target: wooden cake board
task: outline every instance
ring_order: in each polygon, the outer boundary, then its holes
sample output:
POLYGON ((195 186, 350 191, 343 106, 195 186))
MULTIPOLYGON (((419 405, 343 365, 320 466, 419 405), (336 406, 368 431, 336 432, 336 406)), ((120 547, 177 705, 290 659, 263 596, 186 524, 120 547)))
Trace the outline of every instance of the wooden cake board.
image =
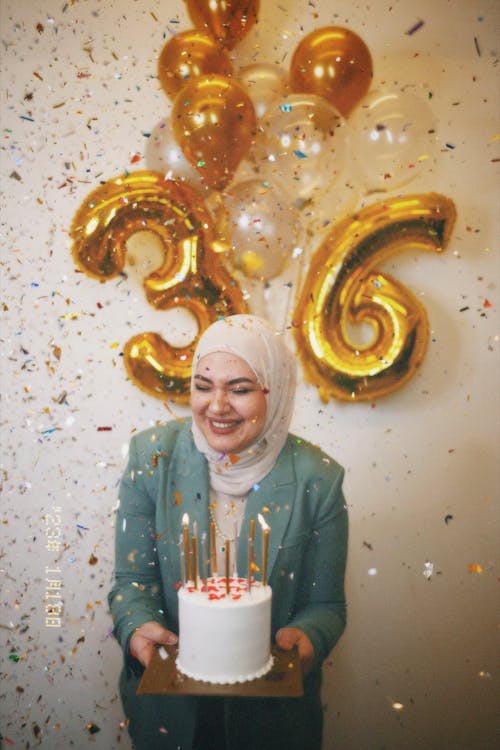
POLYGON ((213 684, 189 678, 178 671, 176 665, 178 646, 163 646, 155 650, 152 658, 139 683, 137 694, 190 695, 208 696, 273 697, 299 697, 303 695, 302 677, 297 647, 290 651, 284 651, 273 645, 271 650, 274 660, 272 669, 264 676, 245 683, 227 684, 213 684))

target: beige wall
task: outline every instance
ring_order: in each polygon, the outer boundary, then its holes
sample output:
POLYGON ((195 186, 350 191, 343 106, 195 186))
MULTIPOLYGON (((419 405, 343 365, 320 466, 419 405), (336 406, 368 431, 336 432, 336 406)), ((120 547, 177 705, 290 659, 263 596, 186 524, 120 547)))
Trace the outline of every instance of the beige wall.
MULTIPOLYGON (((308 31, 325 24, 345 25, 362 36, 374 56, 374 86, 410 91, 428 103, 436 122, 436 135, 426 167, 412 182, 387 194, 439 191, 456 202, 457 220, 449 248, 440 256, 409 250, 387 262, 386 270, 404 282, 426 306, 432 335, 424 364, 406 387, 372 404, 321 403, 314 387, 300 382, 293 430, 315 441, 345 465, 351 530, 348 578, 349 628, 325 667, 326 750, 492 750, 498 676, 495 643, 498 471, 498 229, 498 69, 499 5, 492 0, 339 2, 295 0, 285 3, 262 3, 259 26, 233 51, 236 68, 252 62, 273 63, 286 69, 294 48, 308 31), (425 24, 413 34, 406 33, 421 18, 425 24)), ((142 394, 125 376, 120 351, 130 335, 165 324, 163 315, 148 306, 134 275, 102 285, 75 271, 67 233, 74 213, 92 188, 125 170, 154 167, 146 138, 171 111, 156 77, 157 57, 170 33, 191 27, 183 2, 2 0, 2 227, 2 442, 3 476, 1 566, 2 733, 18 747, 68 748, 92 745, 106 750, 129 747, 116 690, 121 655, 111 636, 106 601, 113 565, 113 519, 117 488, 130 432, 171 416, 159 401, 142 394), (60 628, 46 627, 44 607, 49 567, 63 584, 64 610, 60 628), (55 522, 53 507, 60 507, 61 542, 57 554, 46 547, 55 522), (90 736, 89 722, 101 730, 90 736)), ((349 165, 341 182, 326 194, 323 207, 314 207, 312 236, 303 238, 306 254, 321 240, 318 227, 325 216, 333 221, 374 200, 349 165)), ((265 295, 259 285, 248 285, 251 307, 283 325, 291 308, 281 290, 296 271, 291 265, 265 295)))

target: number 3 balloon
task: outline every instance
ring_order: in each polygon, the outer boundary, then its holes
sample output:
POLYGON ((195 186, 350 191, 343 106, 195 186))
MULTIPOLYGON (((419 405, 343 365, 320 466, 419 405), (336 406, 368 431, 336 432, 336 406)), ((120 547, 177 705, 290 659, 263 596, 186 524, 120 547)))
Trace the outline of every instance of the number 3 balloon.
POLYGON ((455 221, 455 207, 451 200, 441 195, 430 193, 391 199, 368 207, 338 223, 313 258, 294 313, 294 328, 297 347, 306 378, 317 386, 322 400, 326 403, 331 396, 341 400, 359 401, 375 399, 395 390, 411 378, 424 357, 428 338, 428 328, 425 309, 409 291, 395 279, 376 270, 376 265, 391 254, 410 247, 441 252, 447 245, 455 221), (349 340, 349 326, 367 322, 373 330, 373 338, 367 345, 357 346, 349 340))
MULTIPOLYGON (((71 229, 74 260, 85 273, 100 280, 108 280, 118 275, 124 267, 128 239, 135 233, 147 230, 160 237, 165 251, 163 263, 143 280, 143 285, 148 301, 157 309, 185 308, 195 317, 199 334, 219 317, 245 311, 246 307, 240 288, 223 266, 214 249, 214 230, 211 218, 199 195, 186 184, 164 179, 160 173, 141 171, 111 180, 92 192, 75 215, 71 229)), ((148 332, 133 337, 124 348, 124 360, 128 374, 136 385, 151 395, 161 398, 169 396, 181 402, 188 400, 194 342, 184 347, 172 347, 157 333, 148 332)))

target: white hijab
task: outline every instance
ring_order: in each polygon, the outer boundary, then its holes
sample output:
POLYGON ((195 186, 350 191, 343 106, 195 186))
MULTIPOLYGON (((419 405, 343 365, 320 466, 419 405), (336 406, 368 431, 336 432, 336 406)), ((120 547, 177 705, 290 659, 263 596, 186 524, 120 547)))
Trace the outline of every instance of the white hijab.
POLYGON ((209 464, 210 484, 214 490, 232 495, 244 495, 271 470, 286 441, 293 410, 296 380, 296 362, 282 339, 266 320, 252 315, 239 314, 217 321, 204 331, 198 342, 193 359, 192 380, 201 357, 214 352, 228 352, 242 358, 254 372, 259 383, 266 392, 267 409, 264 427, 256 442, 239 453, 237 462, 228 461, 227 456, 211 448, 193 418, 192 433, 196 447, 206 458, 209 464))

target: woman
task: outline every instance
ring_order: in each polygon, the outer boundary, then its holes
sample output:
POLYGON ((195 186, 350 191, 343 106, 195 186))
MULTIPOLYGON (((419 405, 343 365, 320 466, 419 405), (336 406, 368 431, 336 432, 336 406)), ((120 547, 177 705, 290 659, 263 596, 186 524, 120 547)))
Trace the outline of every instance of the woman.
MULTIPOLYGON (((125 662, 119 685, 131 736, 137 750, 256 750, 320 750, 323 717, 320 698, 321 666, 345 627, 344 575, 347 543, 347 516, 342 490, 343 470, 335 461, 310 444, 288 433, 293 409, 296 374, 295 359, 267 322, 255 316, 237 315, 216 322, 203 333, 194 354, 191 390, 192 419, 174 421, 138 434, 131 441, 129 463, 122 479, 116 533, 116 583, 109 597, 115 634, 123 649, 125 662), (139 679, 157 644, 175 644, 178 630, 177 589, 181 576, 178 543, 184 513, 197 522, 200 536, 215 520, 220 554, 226 537, 248 538, 249 520, 262 512, 271 527, 267 579, 273 590, 272 635, 278 646, 287 650, 297 645, 304 678, 304 697, 283 699, 199 698, 188 696, 135 695, 139 679)), ((246 543, 238 546, 238 569, 246 570, 246 543)))

